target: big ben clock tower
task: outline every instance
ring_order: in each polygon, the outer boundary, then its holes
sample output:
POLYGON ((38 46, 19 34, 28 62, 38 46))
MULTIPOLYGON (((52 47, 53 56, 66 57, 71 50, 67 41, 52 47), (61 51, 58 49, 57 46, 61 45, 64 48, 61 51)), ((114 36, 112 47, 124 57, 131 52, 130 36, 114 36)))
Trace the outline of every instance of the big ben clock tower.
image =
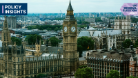
POLYGON ((77 67, 78 62, 77 64, 78 57, 77 48, 77 23, 75 17, 74 19, 73 9, 71 4, 71 0, 69 3, 69 5, 67 11, 66 18, 64 19, 63 26, 63 53, 64 65, 64 69, 65 73, 70 73, 76 71, 77 67))

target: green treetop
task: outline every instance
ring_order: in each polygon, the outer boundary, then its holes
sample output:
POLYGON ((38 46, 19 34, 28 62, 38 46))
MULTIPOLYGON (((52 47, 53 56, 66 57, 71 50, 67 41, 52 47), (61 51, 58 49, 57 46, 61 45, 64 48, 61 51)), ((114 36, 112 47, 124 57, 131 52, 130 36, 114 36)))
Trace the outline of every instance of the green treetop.
POLYGON ((94 75, 92 73, 92 69, 87 67, 85 68, 78 68, 75 74, 75 78, 95 78, 93 77, 94 75))
POLYGON ((82 37, 81 37, 77 39, 77 50, 78 50, 80 55, 79 55, 81 58, 82 51, 87 50, 92 50, 94 47, 94 42, 90 37, 84 36, 82 37))
POLYGON ((34 44, 33 45, 36 43, 36 40, 40 41, 39 40, 43 38, 39 35, 34 34, 36 35, 34 35, 26 35, 28 36, 24 39, 29 42, 27 43, 30 45, 34 44))
POLYGON ((11 37, 11 39, 13 43, 13 45, 15 41, 18 46, 21 45, 22 40, 18 38, 14 37, 11 37))
POLYGON ((55 37, 52 37, 49 39, 51 43, 51 46, 58 46, 58 42, 59 43, 62 41, 60 40, 59 39, 55 37))
POLYGON ((106 78, 120 78, 119 73, 117 70, 111 70, 106 76, 106 78))

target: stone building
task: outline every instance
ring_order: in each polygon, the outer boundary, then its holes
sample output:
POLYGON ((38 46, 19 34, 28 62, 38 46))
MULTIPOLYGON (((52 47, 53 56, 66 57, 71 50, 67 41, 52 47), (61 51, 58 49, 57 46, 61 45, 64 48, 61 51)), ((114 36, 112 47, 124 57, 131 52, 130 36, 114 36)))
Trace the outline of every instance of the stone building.
MULTIPOLYGON (((67 14, 63 24, 63 52, 60 51, 60 50, 52 52, 46 53, 42 53, 40 49, 41 41, 38 44, 36 40, 36 42, 35 47, 32 47, 35 51, 31 53, 33 54, 27 55, 26 46, 25 44, 20 45, 22 46, 17 46, 16 43, 12 44, 11 39, 10 33, 8 27, 6 16, 5 15, 4 27, 3 25, 2 36, 2 48, 0 54, 0 74, 4 76, 6 78, 24 78, 33 77, 35 78, 39 73, 46 74, 51 76, 58 75, 67 74, 71 74, 75 72, 79 63, 78 62, 79 55, 77 52, 77 23, 74 17, 73 10, 70 2, 67 10, 67 14)), ((30 52, 29 50, 28 52, 30 52)))
MULTIPOLYGON (((117 30, 122 30, 122 34, 127 35, 130 35, 131 33, 131 20, 130 16, 126 16, 126 18, 125 20, 123 16, 123 19, 122 16, 120 20, 118 15, 118 19, 115 18, 114 23, 114 29, 117 30)), ((126 35, 126 39, 128 38, 126 35)))
POLYGON ((109 30, 109 31, 106 30, 106 31, 100 31, 101 33, 98 32, 95 32, 93 33, 93 37, 92 38, 96 42, 94 43, 95 46, 94 45, 95 49, 105 49, 109 51, 110 50, 113 49, 113 47, 116 48, 116 33, 115 32, 118 32, 116 30, 113 33, 112 30, 109 30), (99 35, 97 36, 97 35, 99 35), (115 34, 114 34, 115 33, 115 34))
POLYGON ((12 29, 16 29, 16 17, 10 16, 11 17, 7 17, 8 28, 12 29))
POLYGON ((130 53, 126 53, 125 50, 121 50, 121 51, 116 50, 108 51, 103 50, 99 52, 98 51, 88 52, 87 53, 87 66, 91 68, 92 68, 93 72, 92 73, 94 74, 94 78, 105 78, 106 76, 110 71, 110 70, 114 69, 112 70, 117 70, 119 73, 121 77, 121 78, 125 78, 129 76, 129 60, 131 56, 131 54, 134 54, 134 51, 133 51, 130 53))
POLYGON ((95 18, 85 18, 85 21, 90 23, 94 23, 95 22, 95 18))
POLYGON ((63 55, 59 52, 61 51, 58 51, 55 53, 50 54, 44 53, 39 52, 40 45, 36 43, 35 48, 36 50, 34 54, 30 55, 26 55, 25 47, 26 46, 22 44, 22 46, 17 46, 16 43, 12 44, 11 43, 10 33, 9 32, 6 18, 5 17, 4 25, 2 33, 2 48, 1 52, 2 52, 0 55, 0 71, 1 75, 4 75, 4 77, 11 78, 18 78, 35 77, 40 73, 52 75, 58 74, 62 74, 63 70, 63 55), (60 73, 58 72, 59 70, 60 72, 60 73))
POLYGON ((134 57, 133 54, 130 58, 129 67, 129 76, 132 76, 137 77, 138 75, 138 46, 136 49, 136 53, 134 57))
MULTIPOLYGON (((116 46, 119 50, 121 48, 122 44, 122 42, 126 40, 125 35, 121 34, 117 34, 119 35, 116 35, 116 46)), ((137 36, 133 34, 129 35, 127 39, 130 39, 135 45, 135 42, 138 38, 138 36, 137 36)))
POLYGON ((126 39, 130 39, 134 44, 135 42, 138 37, 135 33, 132 33, 131 28, 131 17, 130 16, 126 16, 126 18, 125 20, 123 16, 123 19, 122 16, 120 20, 120 18, 119 15, 117 19, 115 16, 114 25, 114 30, 121 30, 121 34, 117 34, 116 37, 116 44, 117 46, 115 47, 120 48, 122 46, 122 42, 126 40, 126 39))
POLYGON ((71 2, 70 2, 68 7, 66 17, 64 21, 63 22, 63 52, 64 50, 63 55, 64 62, 65 68, 64 66, 65 71, 63 72, 70 73, 68 72, 73 72, 73 74, 76 70, 78 65, 79 58, 78 60, 77 45, 77 22, 75 18, 74 17, 73 9, 71 5, 71 2))

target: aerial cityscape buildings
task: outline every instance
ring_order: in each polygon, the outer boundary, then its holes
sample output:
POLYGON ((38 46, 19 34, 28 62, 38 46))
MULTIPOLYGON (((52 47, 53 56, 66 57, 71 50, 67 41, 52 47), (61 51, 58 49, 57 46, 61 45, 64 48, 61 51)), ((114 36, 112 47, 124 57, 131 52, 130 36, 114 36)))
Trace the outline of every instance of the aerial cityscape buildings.
POLYGON ((109 74, 111 70, 116 70, 119 74, 121 78, 125 78, 131 76, 137 77, 138 75, 138 20, 137 16, 124 15, 120 12, 81 12, 75 13, 70 1, 67 9, 67 13, 62 13, 61 9, 58 13, 28 13, 28 15, 10 15, 6 16, 2 15, 0 17, 0 77, 5 78, 40 78, 39 75, 44 76, 43 78, 62 78, 75 77, 75 73, 79 70, 81 66, 85 66, 92 69, 93 78, 106 78, 108 74, 109 74))

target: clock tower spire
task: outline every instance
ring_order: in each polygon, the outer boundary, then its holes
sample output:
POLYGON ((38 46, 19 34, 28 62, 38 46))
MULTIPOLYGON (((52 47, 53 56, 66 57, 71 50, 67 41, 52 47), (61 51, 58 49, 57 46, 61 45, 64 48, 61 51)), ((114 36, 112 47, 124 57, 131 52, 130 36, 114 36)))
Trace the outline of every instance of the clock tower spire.
POLYGON ((66 74, 68 73, 75 72, 77 68, 78 64, 78 60, 77 45, 77 23, 75 18, 74 17, 73 9, 71 4, 71 0, 69 3, 68 9, 67 7, 67 12, 65 20, 64 18, 63 27, 63 52, 64 66, 64 70, 66 74))

